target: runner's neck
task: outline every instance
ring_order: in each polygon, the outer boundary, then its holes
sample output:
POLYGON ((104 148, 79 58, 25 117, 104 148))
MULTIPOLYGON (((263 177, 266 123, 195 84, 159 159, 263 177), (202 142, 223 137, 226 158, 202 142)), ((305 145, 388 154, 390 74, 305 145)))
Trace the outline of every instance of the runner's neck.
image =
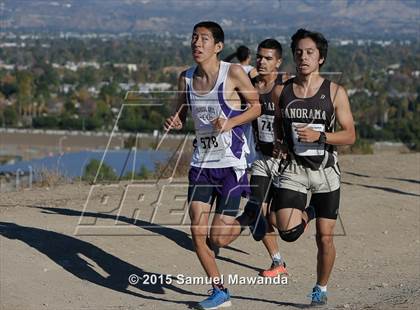
POLYGON ((271 89, 273 85, 277 78, 277 71, 274 75, 274 73, 268 75, 262 76, 260 76, 261 78, 259 82, 258 89, 259 87, 260 92, 264 92, 264 93, 271 89))
POLYGON ((216 59, 217 60, 210 59, 208 62, 199 64, 197 67, 196 73, 195 74, 199 77, 204 78, 208 80, 211 80, 211 78, 218 75, 220 67, 220 60, 216 59))
POLYGON ((315 72, 308 75, 302 75, 298 74, 294 81, 296 84, 305 89, 315 89, 319 88, 322 83, 323 79, 324 80, 317 70, 316 72, 315 72))

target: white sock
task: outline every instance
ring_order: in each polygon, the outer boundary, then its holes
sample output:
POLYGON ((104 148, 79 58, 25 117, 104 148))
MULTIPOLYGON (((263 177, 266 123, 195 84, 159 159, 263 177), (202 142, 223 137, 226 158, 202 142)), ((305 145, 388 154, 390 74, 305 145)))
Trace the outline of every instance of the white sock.
POLYGON ((275 261, 281 262, 282 260, 282 256, 281 258, 280 252, 276 252, 276 253, 272 255, 272 260, 275 261))
POLYGON ((322 286, 318 284, 315 285, 323 292, 327 292, 327 285, 323 286, 322 286))

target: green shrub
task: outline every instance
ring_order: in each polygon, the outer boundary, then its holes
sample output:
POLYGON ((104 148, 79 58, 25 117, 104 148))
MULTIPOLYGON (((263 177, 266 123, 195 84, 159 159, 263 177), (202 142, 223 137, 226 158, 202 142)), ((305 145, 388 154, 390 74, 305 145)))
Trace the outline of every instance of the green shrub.
POLYGON ((96 175, 97 175, 99 169, 100 167, 100 169, 96 182, 105 181, 113 181, 117 179, 117 176, 112 168, 104 163, 103 162, 100 166, 100 161, 96 159, 92 159, 89 163, 85 168, 82 178, 82 180, 87 181, 91 183, 94 181, 96 175))

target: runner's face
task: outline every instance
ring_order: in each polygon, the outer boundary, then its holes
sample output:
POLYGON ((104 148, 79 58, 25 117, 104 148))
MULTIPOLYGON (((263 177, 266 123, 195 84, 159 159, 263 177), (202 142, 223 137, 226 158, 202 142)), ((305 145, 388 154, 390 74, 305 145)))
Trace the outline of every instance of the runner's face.
POLYGON ((294 59, 296 67, 298 73, 304 75, 308 75, 314 72, 319 72, 319 66, 324 62, 324 58, 320 58, 320 53, 317 47, 315 42, 310 38, 305 38, 298 41, 294 54, 294 59))
POLYGON ((273 72, 277 72, 279 67, 281 63, 281 58, 278 58, 277 54, 275 49, 264 48, 260 48, 257 52, 256 59, 256 65, 258 73, 258 74, 263 76, 266 75, 272 74, 273 72))
POLYGON ((196 63, 200 63, 210 58, 220 52, 223 46, 221 42, 215 44, 214 38, 210 30, 202 27, 199 27, 194 30, 191 40, 191 44, 192 56, 196 63))

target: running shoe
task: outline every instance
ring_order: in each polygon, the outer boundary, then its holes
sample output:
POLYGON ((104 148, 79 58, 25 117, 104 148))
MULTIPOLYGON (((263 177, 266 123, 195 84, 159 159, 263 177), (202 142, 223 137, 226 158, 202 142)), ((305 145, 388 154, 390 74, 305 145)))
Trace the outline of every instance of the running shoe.
POLYGON ((311 306, 319 306, 326 305, 327 303, 327 292, 323 292, 318 286, 315 286, 312 291, 312 293, 307 297, 311 297, 311 306))
POLYGON ((273 261, 270 268, 265 270, 260 271, 259 275, 263 277, 276 277, 276 276, 284 274, 284 275, 288 275, 288 271, 287 271, 285 262, 283 262, 273 261))
POLYGON ((222 290, 216 287, 209 290, 209 292, 210 296, 204 300, 199 303, 198 304, 198 308, 201 309, 217 309, 231 306, 230 295, 227 289, 226 288, 222 290))

